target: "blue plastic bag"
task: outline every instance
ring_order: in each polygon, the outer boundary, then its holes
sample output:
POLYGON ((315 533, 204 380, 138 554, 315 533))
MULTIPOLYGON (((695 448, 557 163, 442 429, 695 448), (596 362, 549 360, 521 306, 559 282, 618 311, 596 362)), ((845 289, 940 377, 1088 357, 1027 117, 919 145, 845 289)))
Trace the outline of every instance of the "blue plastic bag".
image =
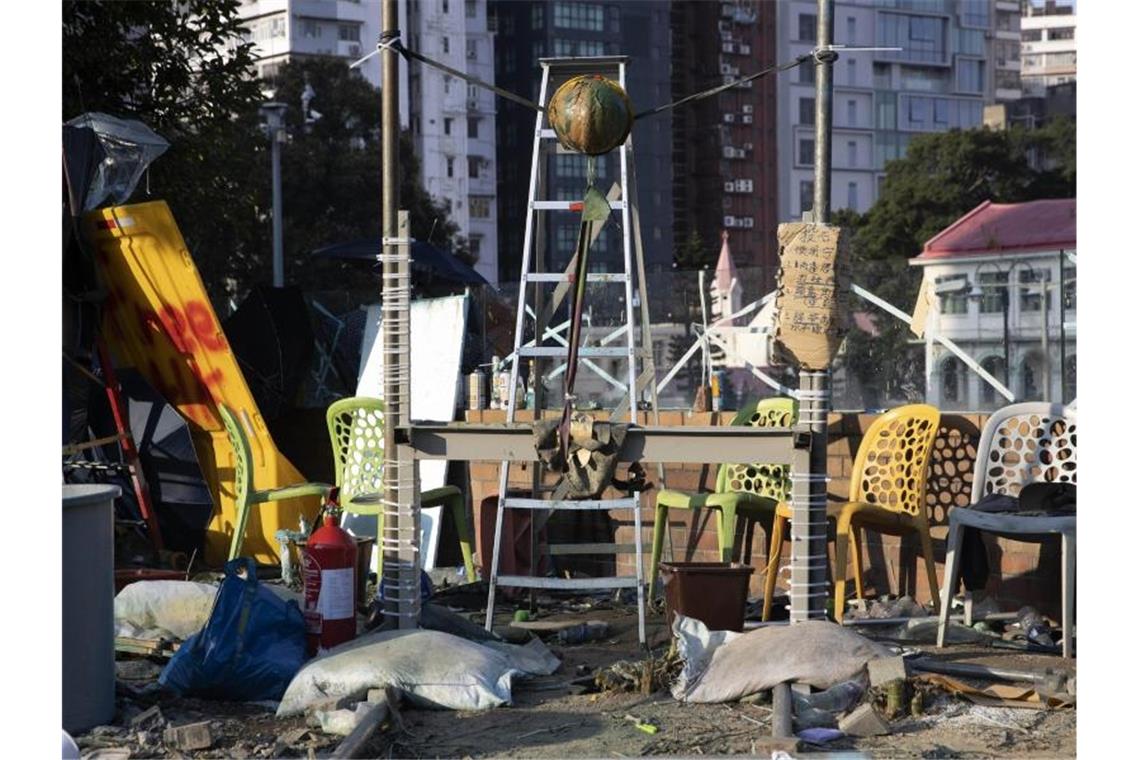
POLYGON ((238 558, 225 564, 225 577, 220 586, 209 618, 204 628, 186 640, 161 673, 159 682, 183 695, 231 701, 280 700, 293 677, 306 660, 306 632, 303 614, 295 601, 282 599, 270 590, 258 584, 255 564, 251 558, 238 558), (238 573, 244 568, 244 577, 238 573))

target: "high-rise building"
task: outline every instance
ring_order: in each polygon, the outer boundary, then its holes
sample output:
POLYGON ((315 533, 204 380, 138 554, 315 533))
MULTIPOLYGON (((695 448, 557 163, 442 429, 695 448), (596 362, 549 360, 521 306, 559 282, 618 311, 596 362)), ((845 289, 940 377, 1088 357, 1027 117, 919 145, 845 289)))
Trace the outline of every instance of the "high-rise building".
POLYGON ((1076 18, 1075 7, 1071 4, 1061 5, 1052 0, 1032 2, 1026 0, 1023 4, 1021 23, 1021 73, 1022 87, 1026 96, 1045 96, 1048 87, 1075 81, 1076 77, 1076 18))
MULTIPOLYGON (((498 282, 495 129, 495 103, 491 94, 421 63, 400 63, 400 126, 409 128, 421 169, 421 181, 434 200, 445 205, 478 261, 474 267, 492 283, 498 282)), ((259 76, 271 77, 285 61, 308 56, 335 56, 350 64, 374 50, 380 34, 381 5, 375 0, 245 0, 239 10, 253 42, 259 76)), ((494 37, 488 26, 485 0, 399 0, 398 13, 403 42, 411 48, 487 82, 494 82, 494 37)), ((358 66, 361 75, 377 88, 381 85, 380 56, 373 56, 358 66)))
MULTIPOLYGON (((834 4, 834 42, 853 47, 897 47, 902 49, 841 53, 833 68, 832 208, 865 212, 877 198, 887 161, 905 156, 910 139, 916 134, 982 126, 984 105, 999 97, 1014 99, 1013 80, 997 71, 1012 71, 1010 42, 1019 11, 1014 0, 849 0, 834 4), (998 42, 1007 63, 996 67, 998 42)), ((815 96, 813 67, 807 65, 777 79, 778 103, 779 220, 798 220, 812 205, 813 185, 815 96)), ((785 62, 812 50, 816 41, 816 3, 806 0, 777 3, 777 61, 785 62)))
MULTIPOLYGON (((714 96, 685 105, 673 111, 673 235, 678 245, 686 243, 695 232, 703 246, 712 254, 724 231, 736 262, 747 275, 746 291, 766 292, 773 284, 776 261, 777 190, 775 126, 776 122, 776 76, 768 76, 731 88, 714 96)), ((745 1, 711 3, 692 0, 678 0, 671 5, 672 47, 672 88, 674 100, 748 75, 775 64, 776 3, 745 1)))
MULTIPOLYGON (((491 0, 490 9, 496 30, 495 77, 499 86, 537 100, 539 94, 542 58, 629 56, 626 88, 637 112, 670 101, 669 56, 669 4, 664 0, 640 2, 587 2, 559 0, 508 1, 491 0)), ((499 99, 497 124, 500 282, 519 280, 536 113, 526 107, 499 99)), ((670 139, 673 115, 668 112, 637 121, 632 133, 638 186, 638 208, 647 269, 651 271, 670 267, 673 244, 670 139)), ((553 199, 581 199, 586 187, 586 161, 584 156, 552 149, 543 168, 541 197, 553 199)), ((547 268, 564 268, 575 250, 580 221, 576 213, 554 211, 540 214, 538 232, 547 268)), ((591 269, 622 270, 622 233, 618 216, 608 223, 589 254, 591 269)), ((605 194, 620 175, 617 152, 598 157, 596 186, 605 194)))
MULTIPOLYGON (((421 164, 424 186, 435 200, 442 202, 468 242, 469 249, 477 258, 475 269, 493 284, 499 281, 495 143, 497 102, 493 93, 431 67, 415 63, 409 69, 411 137, 421 164)), ((486 0, 411 0, 407 4, 407 45, 427 56, 488 83, 493 83, 495 38, 489 26, 486 0)))

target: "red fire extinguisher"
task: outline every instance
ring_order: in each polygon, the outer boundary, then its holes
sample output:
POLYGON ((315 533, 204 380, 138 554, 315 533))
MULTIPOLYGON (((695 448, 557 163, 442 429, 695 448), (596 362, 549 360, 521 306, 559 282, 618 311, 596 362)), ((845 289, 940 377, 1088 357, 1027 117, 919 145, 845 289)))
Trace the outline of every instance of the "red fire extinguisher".
POLYGON ((324 511, 324 522, 308 539, 302 551, 302 569, 304 585, 304 614, 307 626, 309 655, 313 655, 355 638, 357 626, 355 605, 357 547, 351 536, 336 523, 340 513, 337 503, 337 488, 330 492, 324 511))

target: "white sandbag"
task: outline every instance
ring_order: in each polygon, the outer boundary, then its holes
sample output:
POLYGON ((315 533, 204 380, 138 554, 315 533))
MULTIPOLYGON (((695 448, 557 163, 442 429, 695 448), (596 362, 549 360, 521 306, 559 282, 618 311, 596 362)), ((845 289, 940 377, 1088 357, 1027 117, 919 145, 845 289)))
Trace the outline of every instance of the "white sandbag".
POLYGON ((710 631, 699 621, 679 615, 672 628, 684 665, 681 675, 672 688, 673 696, 680 701, 709 703, 733 701, 754 693, 770 689, 782 682, 804 683, 824 690, 843 681, 861 677, 868 660, 891 655, 888 649, 840 625, 815 619, 794 625, 767 626, 745 633, 710 631))
POLYGON ((453 635, 431 630, 395 630, 365 636, 337 647, 307 663, 293 678, 277 710, 277 717, 286 717, 303 713, 309 706, 331 698, 389 685, 398 688, 412 702, 424 706, 458 710, 477 710, 493 708, 511 702, 511 678, 518 672, 503 654, 453 635))
POLYGON ((114 612, 117 637, 184 640, 200 630, 208 619, 217 591, 216 585, 187 581, 159 580, 132 582, 119 592, 114 601, 114 612))
POLYGON ((534 638, 524 645, 517 645, 501 641, 491 640, 479 642, 481 646, 490 648, 504 655, 510 666, 521 673, 531 676, 547 676, 552 674, 560 667, 561 662, 540 639, 534 638))

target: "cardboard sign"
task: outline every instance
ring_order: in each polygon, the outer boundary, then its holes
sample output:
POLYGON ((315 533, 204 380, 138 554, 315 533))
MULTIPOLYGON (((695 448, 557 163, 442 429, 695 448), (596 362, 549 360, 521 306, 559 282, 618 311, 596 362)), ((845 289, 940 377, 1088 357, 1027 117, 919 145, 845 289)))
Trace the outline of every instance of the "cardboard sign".
POLYGON ((777 234, 780 248, 780 267, 777 278, 775 343, 785 358, 804 369, 823 370, 829 366, 847 331, 850 287, 849 246, 846 231, 836 226, 807 223, 787 223, 779 225, 777 234))

